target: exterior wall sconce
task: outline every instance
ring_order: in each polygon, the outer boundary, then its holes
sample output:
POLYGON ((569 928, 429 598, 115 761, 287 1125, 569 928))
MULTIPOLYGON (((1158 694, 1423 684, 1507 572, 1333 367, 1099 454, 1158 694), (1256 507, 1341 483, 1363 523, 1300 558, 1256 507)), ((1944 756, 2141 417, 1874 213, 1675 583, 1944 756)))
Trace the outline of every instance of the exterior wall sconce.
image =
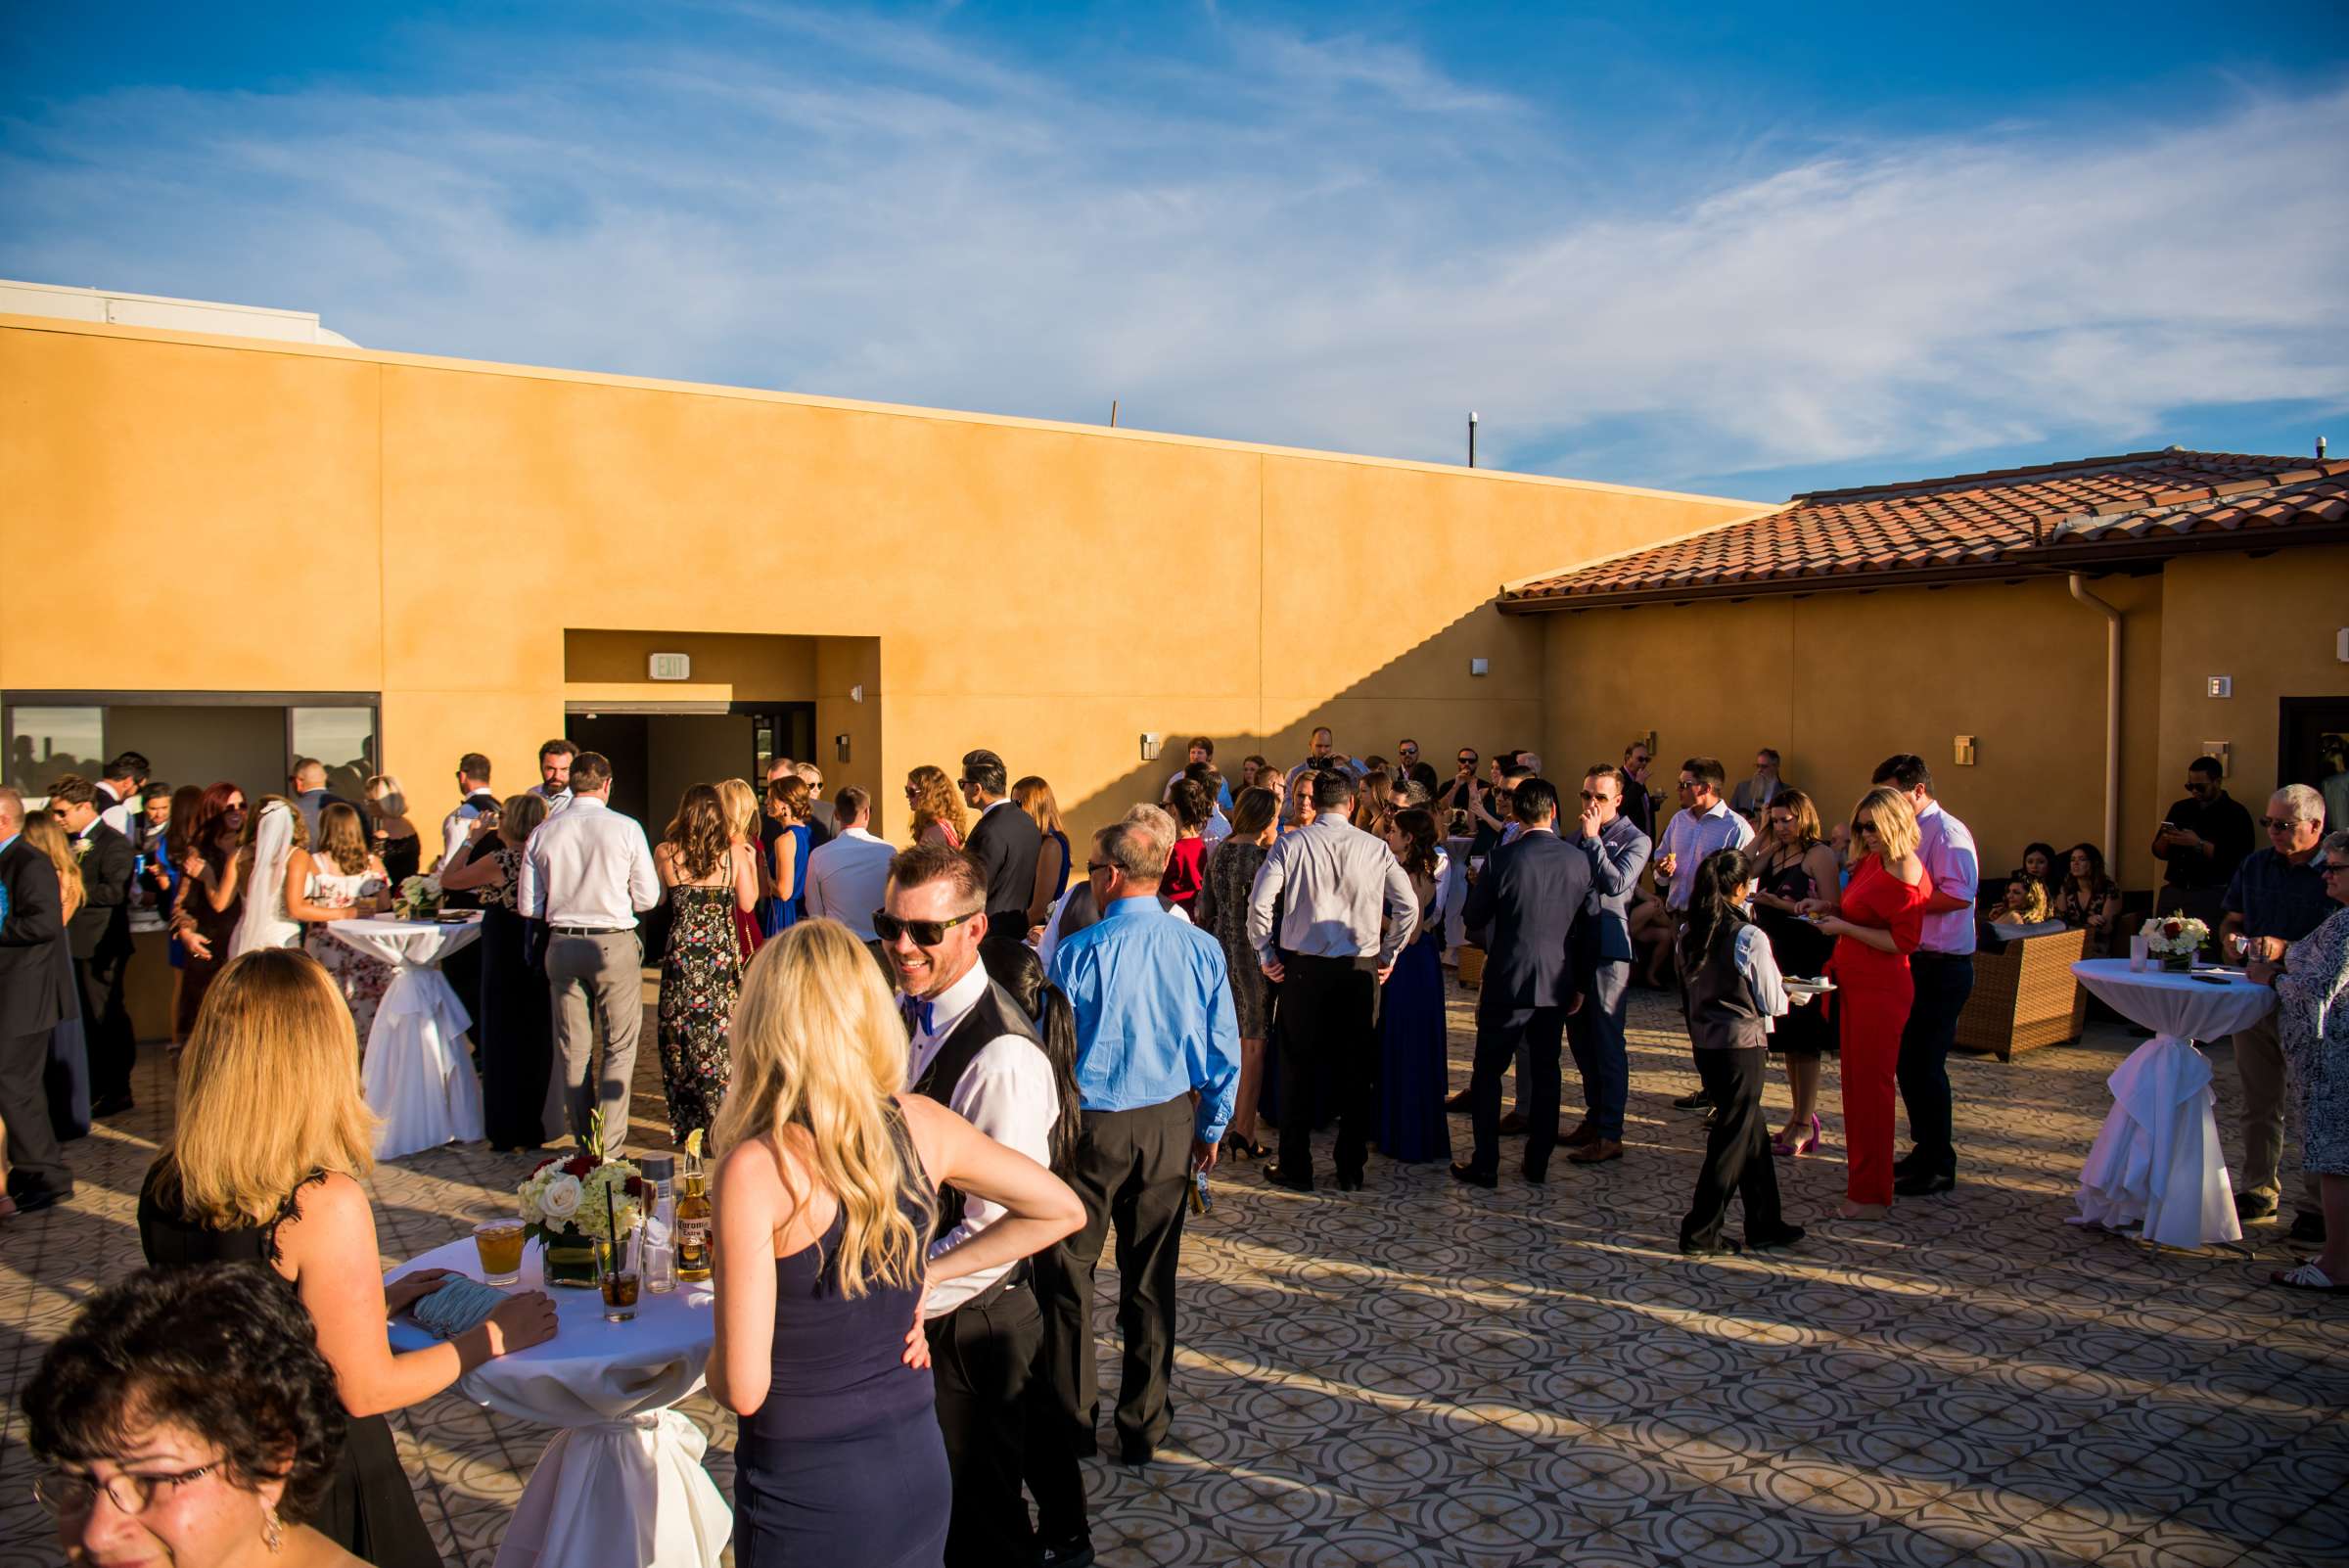
POLYGON ((1143 761, 1154 761, 1160 758, 1163 746, 1163 736, 1156 732, 1144 732, 1139 736, 1140 757, 1143 761))

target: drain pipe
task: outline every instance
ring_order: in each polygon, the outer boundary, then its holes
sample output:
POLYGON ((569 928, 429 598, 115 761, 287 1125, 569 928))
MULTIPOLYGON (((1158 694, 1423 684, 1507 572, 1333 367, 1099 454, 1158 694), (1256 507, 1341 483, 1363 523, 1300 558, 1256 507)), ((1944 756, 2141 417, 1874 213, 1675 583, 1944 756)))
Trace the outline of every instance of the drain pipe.
POLYGON ((2118 609, 2089 591, 2081 572, 2068 574, 2069 592, 2075 600, 2103 614, 2107 622, 2105 718, 2105 779, 2103 824, 2103 849, 2108 867, 2118 866, 2117 850, 2120 790, 2121 665, 2122 615, 2118 609))

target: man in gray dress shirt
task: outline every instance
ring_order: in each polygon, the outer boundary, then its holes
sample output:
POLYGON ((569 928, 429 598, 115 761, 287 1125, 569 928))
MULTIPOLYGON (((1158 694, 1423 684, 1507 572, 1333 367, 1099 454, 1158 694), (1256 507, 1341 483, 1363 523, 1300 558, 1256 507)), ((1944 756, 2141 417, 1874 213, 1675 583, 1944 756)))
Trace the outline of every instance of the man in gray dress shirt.
POLYGON ((1278 1164, 1267 1169, 1267 1179, 1296 1190, 1312 1190, 1312 1139, 1316 1079, 1333 1079, 1339 1096, 1339 1126, 1335 1161, 1339 1190, 1359 1190, 1365 1167, 1376 1041, 1371 1029, 1377 991, 1417 930, 1418 906, 1407 876, 1386 842, 1352 825, 1355 783, 1338 773, 1313 774, 1316 820, 1276 840, 1252 884, 1248 935, 1267 976, 1283 985, 1279 1013, 1281 1124, 1278 1164))
POLYGON ((546 925, 545 967, 552 995, 555 1054, 545 1119, 550 1130, 564 1118, 582 1146, 588 1139, 590 1112, 602 1110, 606 1150, 616 1153, 627 1138, 632 1079, 642 1018, 642 952, 636 917, 657 904, 662 894, 645 834, 634 818, 610 810, 611 764, 600 753, 582 752, 567 760, 569 807, 541 823, 529 840, 518 879, 518 911, 546 925), (595 1032, 599 1018, 605 1035, 602 1071, 595 1072, 595 1032))

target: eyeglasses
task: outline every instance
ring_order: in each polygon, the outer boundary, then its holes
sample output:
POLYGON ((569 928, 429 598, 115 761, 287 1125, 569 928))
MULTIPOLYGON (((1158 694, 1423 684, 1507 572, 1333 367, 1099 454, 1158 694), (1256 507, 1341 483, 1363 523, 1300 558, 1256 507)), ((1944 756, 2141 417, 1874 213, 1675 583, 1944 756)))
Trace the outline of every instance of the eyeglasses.
POLYGON ((1603 802, 1615 799, 1611 794, 1603 793, 1596 793, 1587 790, 1579 791, 1581 799, 1586 802, 1603 802))
POLYGON ((1456 762, 1463 765, 1474 765, 1479 760, 1474 753, 1462 754, 1455 759, 1456 762))
POLYGON ((116 1510, 127 1515, 138 1515, 147 1508, 157 1488, 186 1486, 220 1468, 221 1460, 187 1471, 167 1475, 120 1471, 103 1481, 85 1473, 59 1469, 49 1470, 36 1478, 32 1487, 37 1500, 56 1518, 79 1518, 90 1512, 98 1493, 103 1490, 116 1510))
POLYGON ((1699 781, 1686 778, 1676 779, 1676 787, 1682 790, 1692 790, 1698 787, 1699 781))
POLYGON ((1859 820, 1853 824, 1855 832, 1868 833, 1877 831, 1874 823, 1870 820, 1859 820))
POLYGON ((901 920, 884 911, 875 911, 871 918, 876 937, 884 943, 894 943, 901 935, 909 935, 917 946, 930 947, 940 945, 948 931, 975 918, 984 911, 975 910, 944 921, 915 920, 901 920))
POLYGON ((1406 757, 1415 757, 1419 755, 1419 749, 1415 746, 1403 746, 1398 748, 1400 755, 1406 757))
POLYGON ((2273 831, 2287 831, 2300 825, 2298 820, 2278 818, 2263 815, 2258 820, 2260 827, 2273 831))
POLYGON ((2321 875, 2327 876, 2343 872, 2349 872, 2349 862, 2326 861, 2319 863, 2318 868, 2321 875))

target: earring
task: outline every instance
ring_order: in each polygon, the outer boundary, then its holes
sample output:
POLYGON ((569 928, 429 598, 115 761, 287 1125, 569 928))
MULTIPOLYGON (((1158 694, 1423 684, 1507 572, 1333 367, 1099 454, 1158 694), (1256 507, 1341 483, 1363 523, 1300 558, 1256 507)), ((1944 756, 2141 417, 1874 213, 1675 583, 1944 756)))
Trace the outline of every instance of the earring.
POLYGON ((262 1538, 269 1552, 275 1554, 281 1551, 283 1543, 283 1526, 273 1505, 265 1507, 262 1528, 262 1538))

